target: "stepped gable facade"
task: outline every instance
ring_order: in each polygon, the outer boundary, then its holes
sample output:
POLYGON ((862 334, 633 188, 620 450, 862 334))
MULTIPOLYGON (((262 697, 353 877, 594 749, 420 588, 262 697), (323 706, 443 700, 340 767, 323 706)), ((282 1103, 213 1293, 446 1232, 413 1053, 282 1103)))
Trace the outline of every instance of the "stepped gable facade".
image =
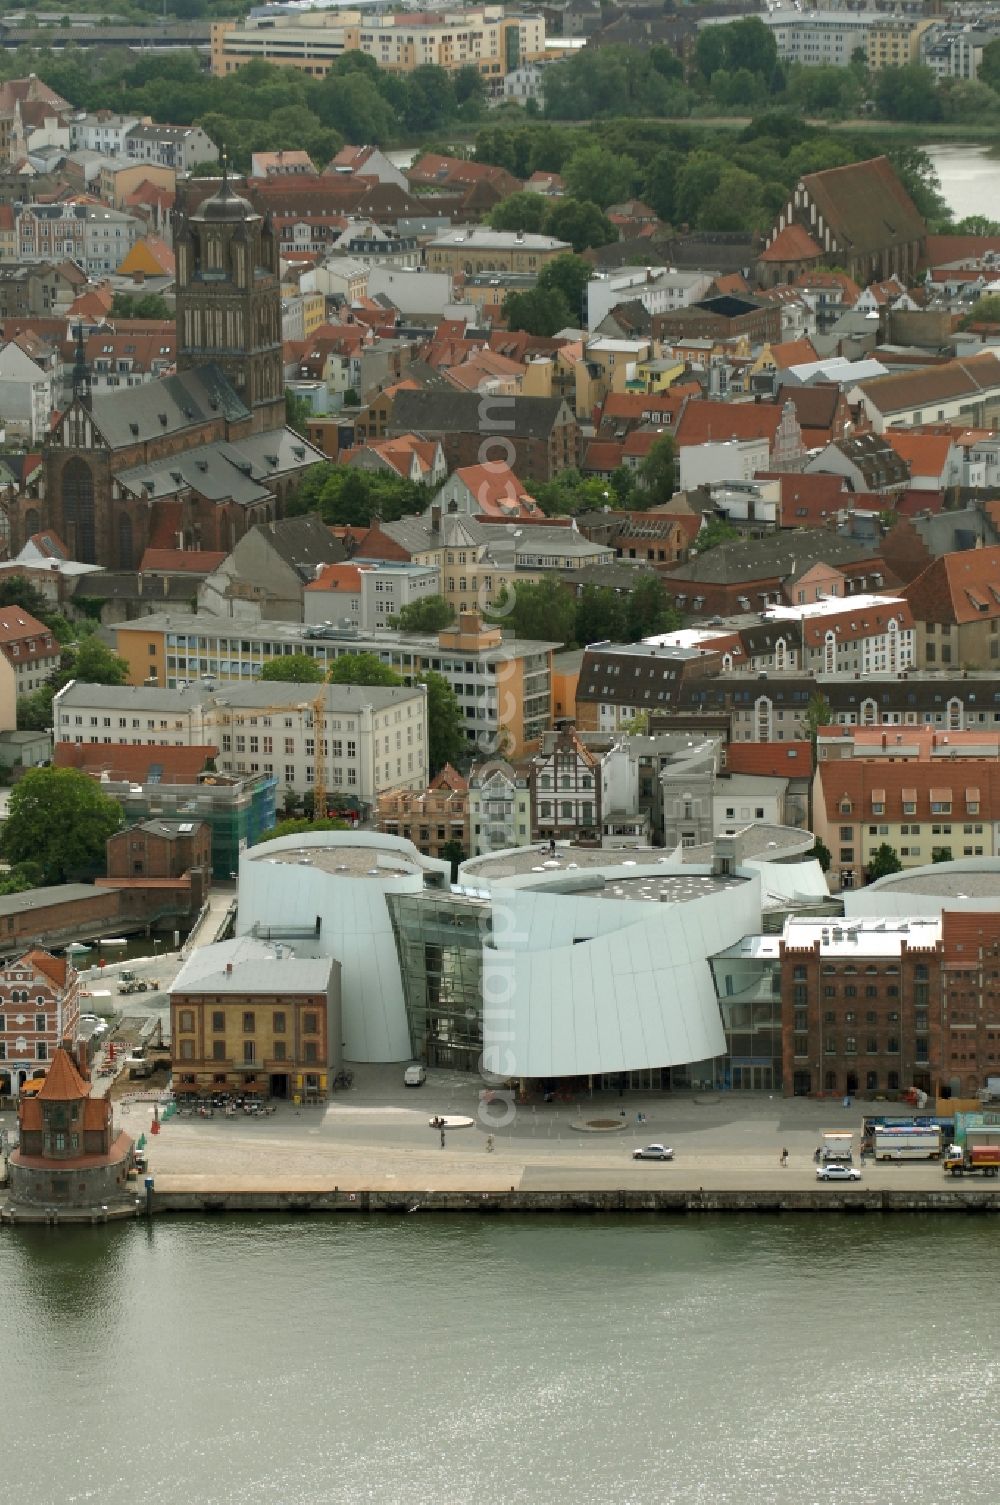
POLYGON ((842 267, 861 286, 897 275, 907 286, 914 278, 925 247, 927 226, 888 158, 880 157, 802 176, 771 231, 757 265, 759 281, 765 288, 792 281, 817 264, 842 267))

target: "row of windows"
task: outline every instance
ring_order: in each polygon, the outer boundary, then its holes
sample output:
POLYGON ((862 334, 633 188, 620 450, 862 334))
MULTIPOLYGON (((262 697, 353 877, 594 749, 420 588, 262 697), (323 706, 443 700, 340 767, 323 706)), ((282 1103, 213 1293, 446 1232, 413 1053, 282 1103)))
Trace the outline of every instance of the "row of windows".
MULTIPOLYGON (((178 1014, 178 1029, 182 1032, 192 1033, 195 1029, 195 1011, 188 1009, 181 1009, 178 1014)), ((287 1032, 287 1015, 285 1011, 273 1011, 271 1015, 270 1028, 273 1034, 283 1034, 287 1032)), ((318 1034, 318 1016, 316 1012, 307 1011, 302 1013, 302 1033, 307 1034, 318 1034)), ((242 1034, 252 1034, 256 1032, 257 1013, 253 1010, 245 1010, 242 1014, 242 1034)), ((211 1013, 211 1029, 213 1033, 224 1032, 226 1028, 226 1011, 218 1010, 211 1013)), ((262 1027, 266 1027, 263 1014, 261 1015, 262 1027)))

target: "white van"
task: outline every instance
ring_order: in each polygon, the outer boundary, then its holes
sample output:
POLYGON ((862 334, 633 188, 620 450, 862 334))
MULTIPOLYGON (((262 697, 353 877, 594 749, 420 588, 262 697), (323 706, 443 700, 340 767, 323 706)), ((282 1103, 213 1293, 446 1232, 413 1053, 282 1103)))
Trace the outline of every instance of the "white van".
POLYGON ((404 1072, 404 1085, 408 1087, 419 1087, 425 1083, 427 1075, 425 1067, 421 1064, 412 1064, 407 1067, 404 1072))

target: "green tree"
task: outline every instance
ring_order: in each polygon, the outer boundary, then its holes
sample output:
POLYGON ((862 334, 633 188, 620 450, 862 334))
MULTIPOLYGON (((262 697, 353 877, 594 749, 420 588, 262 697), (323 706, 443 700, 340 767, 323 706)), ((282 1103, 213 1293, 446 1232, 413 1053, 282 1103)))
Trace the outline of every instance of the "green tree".
POLYGON ((665 434, 656 440, 639 466, 640 479, 648 490, 654 502, 667 502, 673 494, 675 485, 675 442, 671 435, 665 434))
POLYGON ((305 435, 307 425, 312 415, 312 407, 308 400, 286 387, 285 392, 285 418, 286 424, 300 434, 305 435))
POLYGON ((973 325, 987 324, 991 325, 1000 324, 1000 295, 989 295, 980 298, 974 303, 968 313, 963 316, 958 325, 959 329, 966 329, 973 325))
POLYGON ((902 864, 896 850, 888 843, 882 843, 871 855, 867 870, 867 880, 870 884, 880 878, 902 871, 902 864))
POLYGON ((536 336, 551 337, 564 328, 577 326, 580 316, 579 311, 575 314, 560 291, 548 291, 537 286, 522 292, 508 291, 503 304, 503 314, 507 327, 511 330, 523 330, 536 336))
POLYGON ((280 838, 324 831, 335 831, 352 829, 348 822, 335 818, 326 818, 314 821, 306 817, 296 818, 292 817, 279 822, 270 830, 261 834, 260 841, 270 841, 280 838))
POLYGON ((659 575, 644 572, 629 594, 627 602, 626 629, 629 640, 634 641, 675 630, 681 625, 681 617, 667 592, 659 575))
POLYGON ((298 652, 272 658, 262 665, 259 678, 264 681, 309 684, 318 684, 324 681, 324 673, 322 665, 314 658, 303 652, 298 652))
POLYGON ((467 854, 459 841, 451 840, 442 845, 440 852, 441 858, 450 862, 451 866, 451 882, 456 884, 459 866, 466 860, 467 854))
POLYGON ((105 868, 105 844, 124 822, 122 807, 103 793, 96 781, 75 769, 50 767, 29 770, 11 792, 8 817, 0 834, 0 850, 10 863, 35 862, 41 867, 42 881, 48 884, 65 882, 70 876, 87 875, 105 868))
POLYGON ((512 593, 503 588, 489 615, 503 627, 513 629, 519 638, 558 642, 568 646, 574 644, 576 605, 572 595, 557 576, 547 574, 537 583, 525 582, 517 584, 512 593))
POLYGON ((993 89, 996 93, 1000 94, 1000 38, 994 38, 983 50, 978 70, 978 80, 993 89))
POLYGON ((822 692, 817 691, 809 700, 804 717, 804 721, 812 747, 814 765, 816 758, 816 747, 820 728, 831 724, 833 719, 832 711, 828 701, 822 692))
POLYGON ((127 319, 137 319, 160 320, 173 322, 174 314, 162 296, 155 293, 136 294, 116 293, 113 298, 111 313, 112 317, 127 319))
POLYGON ((494 206, 489 215, 489 222, 492 228, 500 231, 532 233, 540 233, 544 228, 548 206, 547 200, 538 193, 523 191, 512 194, 494 206))
POLYGON ((740 536, 739 532, 723 517, 716 516, 705 520, 691 547, 692 556, 702 554, 720 545, 738 540, 740 536))
POLYGON ((571 245, 574 252, 580 253, 590 248, 611 244, 619 239, 616 230, 597 205, 590 201, 579 201, 569 196, 553 201, 546 214, 545 233, 567 242, 571 245))
POLYGON ((941 119, 943 111, 933 72, 927 66, 915 63, 896 67, 887 67, 880 70, 875 77, 874 96, 879 113, 890 119, 917 122, 931 122, 941 119))
POLYGON ((832 855, 829 848, 819 839, 817 838, 809 855, 815 859, 819 864, 824 873, 829 872, 832 862, 832 855))
POLYGON ((402 607, 397 617, 393 620, 392 625, 402 631, 425 632, 437 632, 451 624, 455 615, 453 606, 439 594, 433 594, 402 607))
POLYGON ((125 660, 105 645, 94 635, 86 636, 77 646, 63 652, 63 666, 60 676, 63 683, 72 678, 88 683, 116 686, 125 684, 128 680, 129 666, 125 660))
POLYGON ((593 275, 593 266, 581 256, 566 253, 556 257, 542 268, 536 286, 548 293, 557 293, 563 297, 571 313, 573 324, 582 319, 584 311, 584 300, 588 283, 593 275))
POLYGON ((15 605, 40 620, 44 620, 51 609, 49 601, 23 576, 16 574, 0 579, 0 609, 15 605))
POLYGON ((609 587, 586 585, 577 598, 574 633, 576 642, 584 645, 602 641, 621 642, 626 640, 626 614, 623 600, 616 591, 609 587))
POLYGON ((952 847, 948 846, 935 846, 932 850, 932 863, 935 864, 951 862, 953 859, 952 847))
POLYGON ((631 198, 638 173, 635 158, 616 154, 596 142, 577 150, 565 165, 563 175, 567 193, 578 200, 596 203, 601 210, 613 203, 631 198))
POLYGON ((375 686, 398 686, 404 683, 403 678, 388 665, 384 663, 372 651, 341 655, 335 660, 327 676, 328 682, 336 684, 351 684, 375 686))
POLYGON ((446 679, 436 672, 428 671, 418 677, 418 682, 427 686, 427 718, 428 758, 432 776, 447 764, 459 766, 467 757, 468 745, 464 730, 464 717, 453 689, 446 679))

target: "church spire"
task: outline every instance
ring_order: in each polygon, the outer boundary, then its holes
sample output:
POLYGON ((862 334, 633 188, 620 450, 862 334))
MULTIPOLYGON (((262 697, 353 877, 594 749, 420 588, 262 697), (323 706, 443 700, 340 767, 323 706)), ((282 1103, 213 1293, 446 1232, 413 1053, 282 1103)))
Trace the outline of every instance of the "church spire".
POLYGON ((82 320, 77 324, 77 338, 72 376, 72 395, 74 401, 78 401, 89 408, 91 396, 91 379, 85 351, 82 320))

